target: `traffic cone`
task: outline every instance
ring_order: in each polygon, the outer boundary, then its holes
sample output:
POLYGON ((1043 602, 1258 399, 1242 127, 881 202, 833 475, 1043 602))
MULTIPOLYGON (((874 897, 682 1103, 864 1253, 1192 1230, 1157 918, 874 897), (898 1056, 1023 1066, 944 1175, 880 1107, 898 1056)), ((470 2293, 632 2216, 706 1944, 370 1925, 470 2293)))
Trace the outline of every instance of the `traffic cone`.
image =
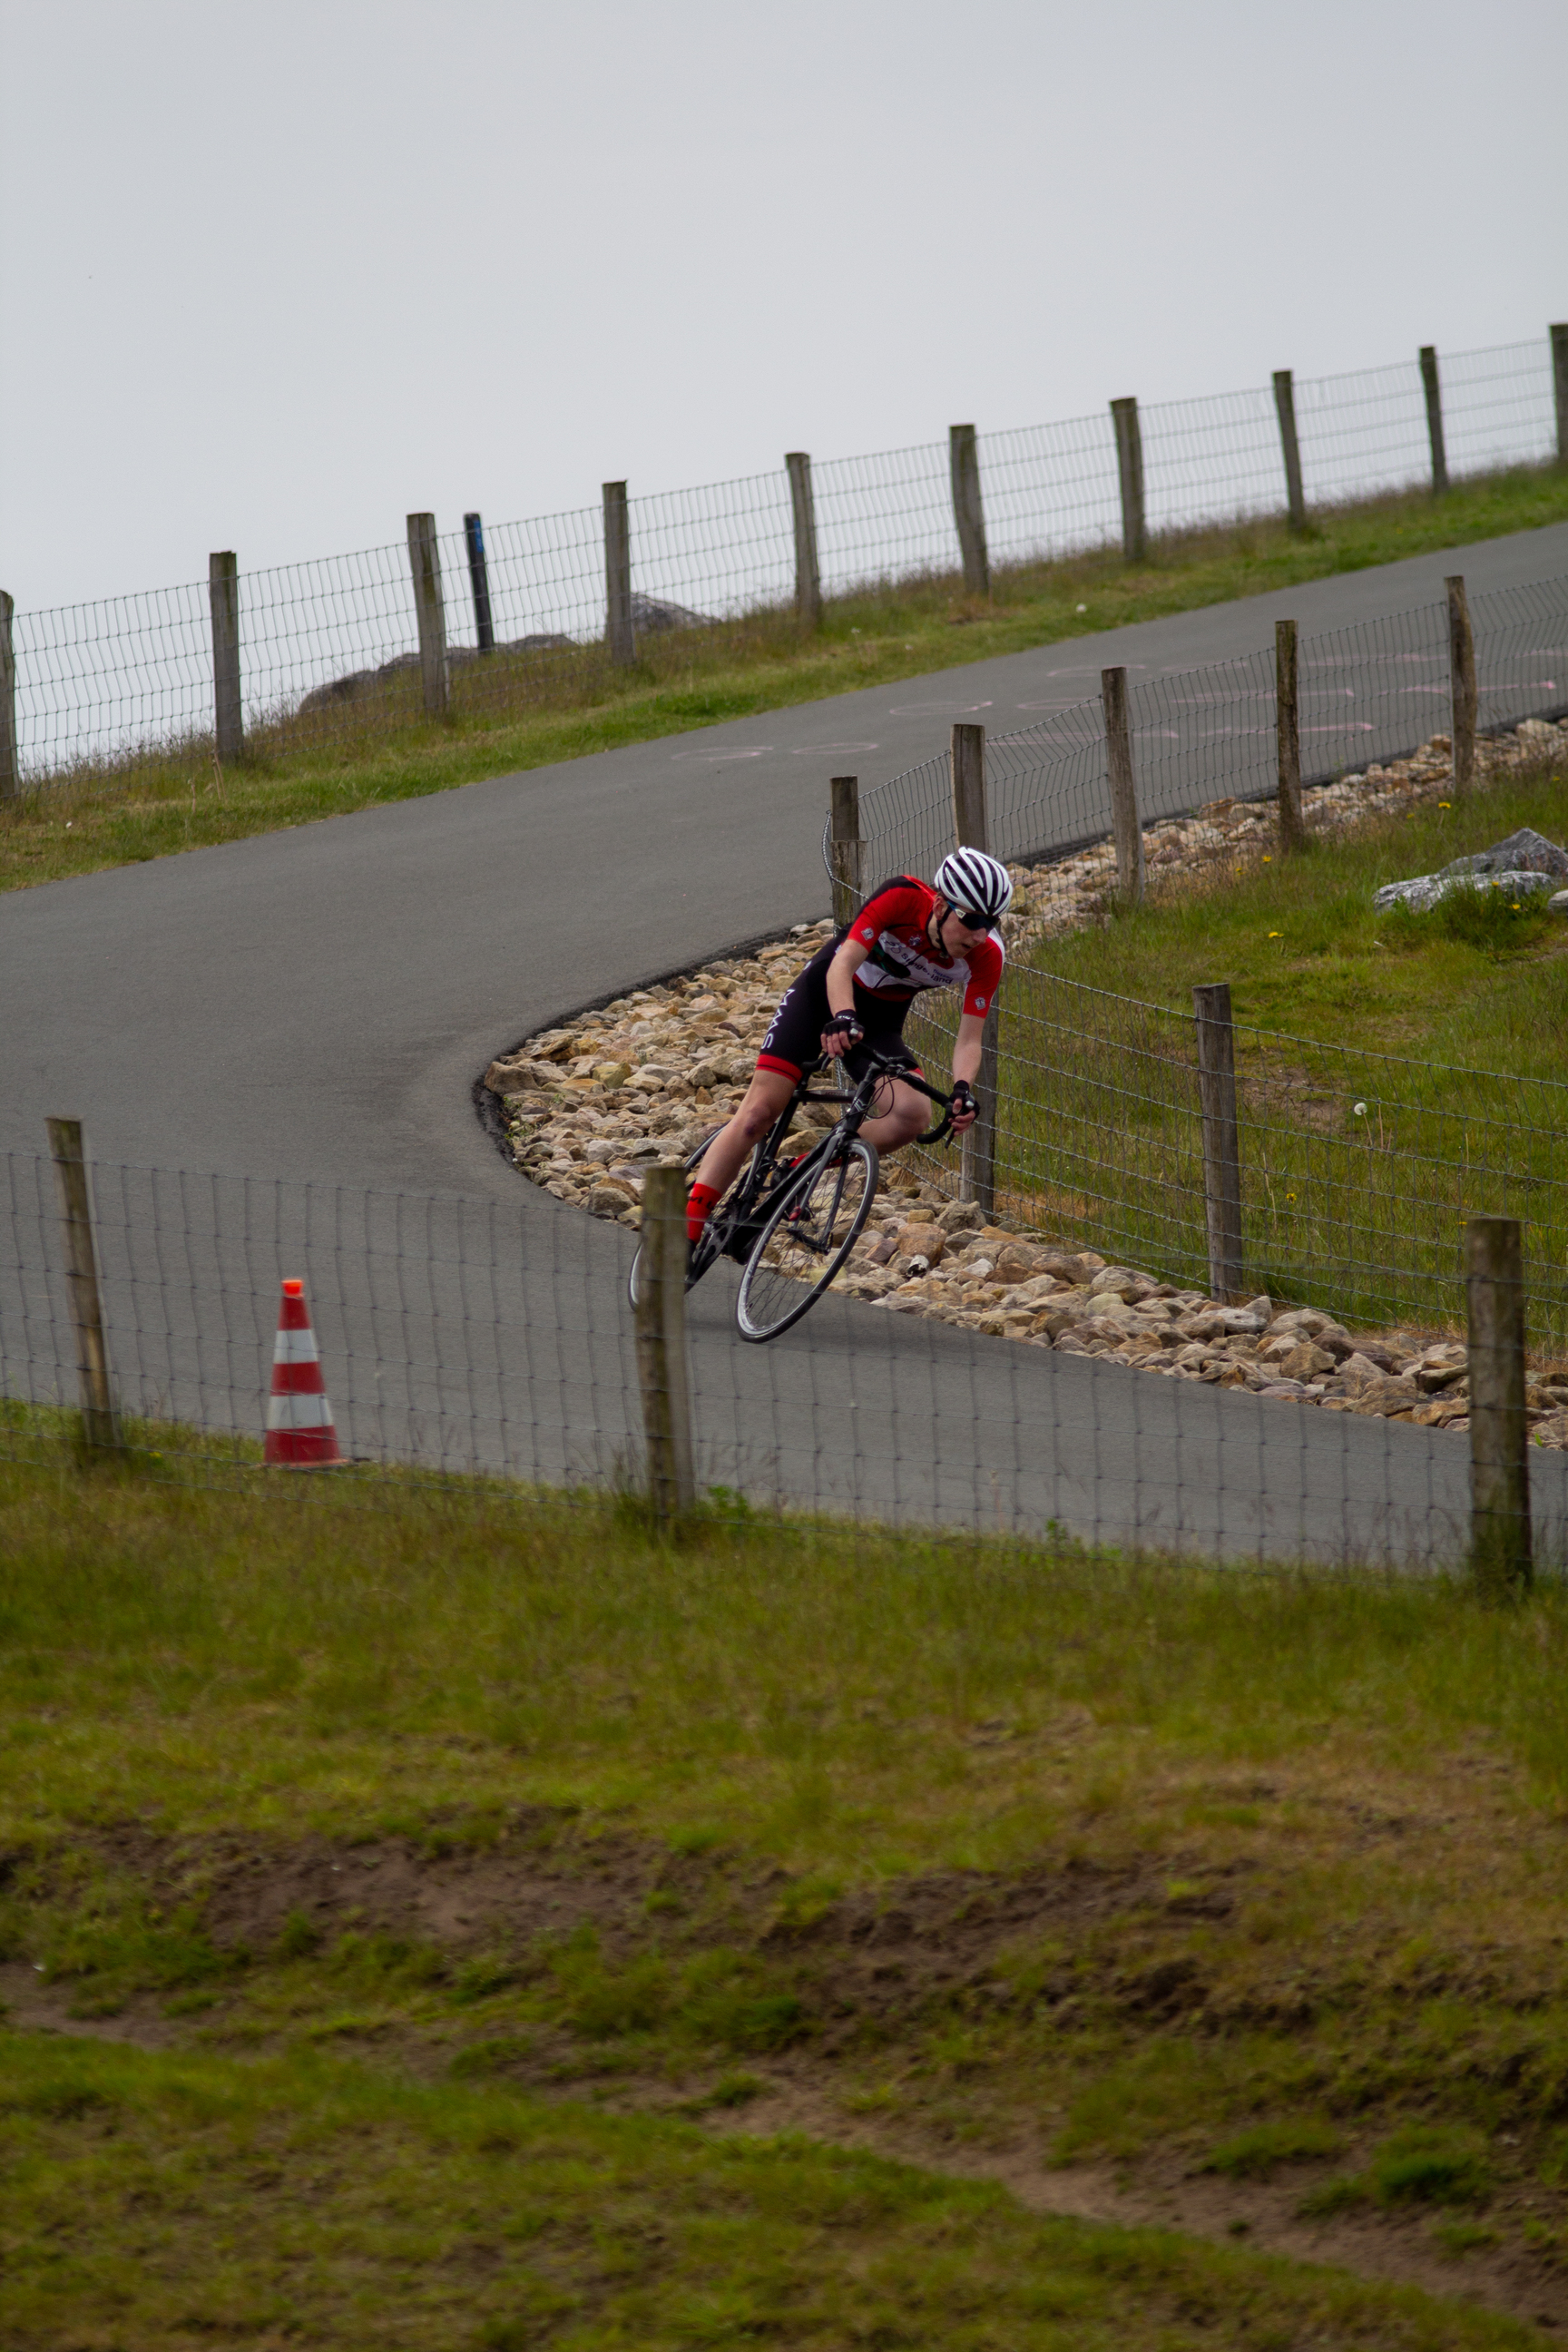
POLYGON ((283 1281, 267 1420, 265 1455, 266 1464, 297 1467, 327 1466, 343 1461, 337 1443, 331 1411, 324 1389, 318 1351, 300 1279, 288 1278, 283 1281))

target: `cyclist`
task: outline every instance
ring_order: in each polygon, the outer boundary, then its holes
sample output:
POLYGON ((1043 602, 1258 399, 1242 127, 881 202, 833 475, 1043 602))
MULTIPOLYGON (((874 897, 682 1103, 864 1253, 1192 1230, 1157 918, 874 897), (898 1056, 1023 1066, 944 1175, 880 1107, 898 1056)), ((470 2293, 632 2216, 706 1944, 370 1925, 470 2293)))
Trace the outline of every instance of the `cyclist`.
MULTIPOLYGON (((931 886, 904 874, 881 884, 852 921, 826 942, 786 991, 763 1044, 752 1081, 738 1110, 709 1146, 689 1195, 688 1231, 693 1244, 757 1141, 770 1131, 806 1068, 823 1055, 844 1060, 852 1077, 865 1075, 867 1045, 919 1068, 900 1042, 903 1021, 917 994, 935 987, 957 987, 963 992, 963 1008, 952 1055, 955 1130, 971 1126, 980 1108, 973 1090, 981 1060, 983 1024, 1000 980, 1005 950, 994 927, 1011 901, 1012 883, 1005 867, 984 852, 962 848, 942 860, 931 886)), ((913 1088, 889 1081, 889 1102, 861 1131, 881 1154, 896 1150, 924 1129, 928 1104, 913 1088)))

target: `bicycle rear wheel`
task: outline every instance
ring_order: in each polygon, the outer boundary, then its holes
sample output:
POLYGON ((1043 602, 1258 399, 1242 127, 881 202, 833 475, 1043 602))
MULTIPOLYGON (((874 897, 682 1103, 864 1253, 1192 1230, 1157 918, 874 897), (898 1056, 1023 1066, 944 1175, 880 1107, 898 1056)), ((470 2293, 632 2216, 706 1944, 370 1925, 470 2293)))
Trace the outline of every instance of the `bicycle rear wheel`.
MULTIPOLYGON (((683 1172, 689 1187, 690 1181, 720 1129, 716 1126, 706 1132, 683 1162, 683 1172)), ((702 1250, 693 1251, 686 1286, 689 1291, 712 1263, 717 1253, 714 1249, 702 1250)), ((638 1302, 638 1279, 642 1260, 642 1245, 639 1238, 628 1275, 628 1300, 635 1311, 638 1302)))
POLYGON ((878 1188, 879 1160, 875 1147, 858 1137, 830 1160, 825 1154, 795 1181, 786 1186, 765 1223, 745 1267, 737 1300, 736 1318, 741 1336, 752 1341, 766 1341, 791 1327, 831 1285, 864 1226, 878 1188))

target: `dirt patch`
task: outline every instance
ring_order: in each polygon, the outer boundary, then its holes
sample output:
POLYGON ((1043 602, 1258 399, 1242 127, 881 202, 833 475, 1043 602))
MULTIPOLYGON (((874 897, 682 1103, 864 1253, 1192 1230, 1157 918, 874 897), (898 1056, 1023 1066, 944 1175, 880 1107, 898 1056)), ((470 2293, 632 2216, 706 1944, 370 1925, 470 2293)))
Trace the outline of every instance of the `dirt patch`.
MULTIPOLYGON (((800 1886, 779 1866, 742 1865, 721 1851, 692 1856, 645 1839, 584 1831, 570 1811, 521 1808, 475 1844, 447 1840, 438 1818, 418 1837, 278 1840, 236 1834, 170 1841, 132 1823, 90 1836, 27 1870, 31 1891, 45 1901, 89 1860, 110 1881, 131 1882, 157 1907, 189 1906, 218 1949, 264 1959, 302 1922, 321 1947, 350 1931, 395 1937, 461 1957, 478 1950, 521 1952, 590 1927, 606 1958, 624 1958, 657 1944, 667 1951, 736 1943, 837 1986, 837 2010, 881 2013, 980 1980, 1008 1946, 1047 1929, 1077 1938, 1109 1916, 1163 1901, 1172 1858, 1098 1864, 1075 1856, 1004 1876, 950 1870, 802 1906, 800 1886)), ((1209 1867, 1184 1907, 1220 1917, 1230 1906, 1225 1885, 1237 1866, 1209 1867)), ((1129 2000, 1153 2008, 1187 2005, 1173 1988, 1128 1979, 1129 2000)))
POLYGON ((697 1899, 712 1875, 706 1864, 637 1840, 582 1834, 570 1810, 521 1807, 477 1843, 435 1817, 418 1835, 349 1841, 326 1838, 271 1839, 256 1833, 170 1840, 134 1823, 91 1834, 40 1862, 0 1859, 0 1879, 26 1868, 30 1887, 44 1895, 87 1862, 111 1880, 133 1882, 155 1905, 194 1905, 216 1946, 260 1958, 269 1953, 290 1921, 304 1919, 324 1941, 351 1927, 441 1946, 459 1954, 493 1942, 522 1943, 591 1923, 613 1942, 619 1939, 656 1886, 668 1885, 697 1899))
POLYGON ((153 2001, 135 2000, 113 2014, 87 2019, 71 2014, 68 1988, 45 1982, 30 1962, 0 1962, 0 2021, 12 2031, 62 2034, 116 2042, 145 2050, 172 2049, 182 2045, 191 2038, 179 2021, 165 2018, 153 2001))

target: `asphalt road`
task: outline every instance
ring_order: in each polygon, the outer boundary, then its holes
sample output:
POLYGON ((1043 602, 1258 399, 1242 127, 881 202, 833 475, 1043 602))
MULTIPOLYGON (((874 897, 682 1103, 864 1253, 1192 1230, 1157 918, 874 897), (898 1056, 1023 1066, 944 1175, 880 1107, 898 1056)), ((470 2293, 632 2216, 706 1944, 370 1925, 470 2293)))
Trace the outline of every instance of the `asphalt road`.
MULTIPOLYGON (((578 1007, 826 909, 819 841, 828 774, 853 768, 866 786, 941 750, 952 718, 972 715, 999 732, 1086 694, 1110 661, 1173 671, 1269 646, 1276 614, 1291 611, 1310 632, 1432 601, 1453 568, 1479 591, 1568 572, 1567 525, 881 688, 235 844, 4 896, 5 1023, 0 1041, 0 1150, 38 1153, 47 1112, 83 1117, 98 1160, 249 1179, 220 1217, 213 1187, 153 1194, 136 1179, 106 1223, 117 1365, 143 1399, 247 1424, 253 1338, 270 1325, 279 1248, 303 1255, 336 1363, 334 1402, 368 1447, 601 1475, 635 1441, 621 1298, 625 1241, 522 1183, 475 1120, 472 1082, 497 1052, 578 1007), (344 1233, 356 1216, 364 1261, 384 1264, 387 1290, 353 1273, 344 1233), (364 1188, 409 1196, 397 1211, 360 1202, 364 1188), (171 1276, 152 1274, 153 1229, 171 1276)), ((842 1506, 997 1526, 1056 1517, 1087 1532, 1146 1534, 1237 1549, 1424 1549, 1423 1530, 1461 1517, 1463 1447, 1409 1430, 1307 1413, 983 1340, 832 1301, 765 1351, 735 1342, 714 1287, 693 1316, 700 1423, 710 1475, 842 1506)), ((47 1207, 20 1165, 26 1237, 0 1286, 8 1367, 46 1364, 35 1267, 49 1246, 47 1207)), ((1565 1502, 1553 1455, 1538 1484, 1554 1514, 1565 1502)))

